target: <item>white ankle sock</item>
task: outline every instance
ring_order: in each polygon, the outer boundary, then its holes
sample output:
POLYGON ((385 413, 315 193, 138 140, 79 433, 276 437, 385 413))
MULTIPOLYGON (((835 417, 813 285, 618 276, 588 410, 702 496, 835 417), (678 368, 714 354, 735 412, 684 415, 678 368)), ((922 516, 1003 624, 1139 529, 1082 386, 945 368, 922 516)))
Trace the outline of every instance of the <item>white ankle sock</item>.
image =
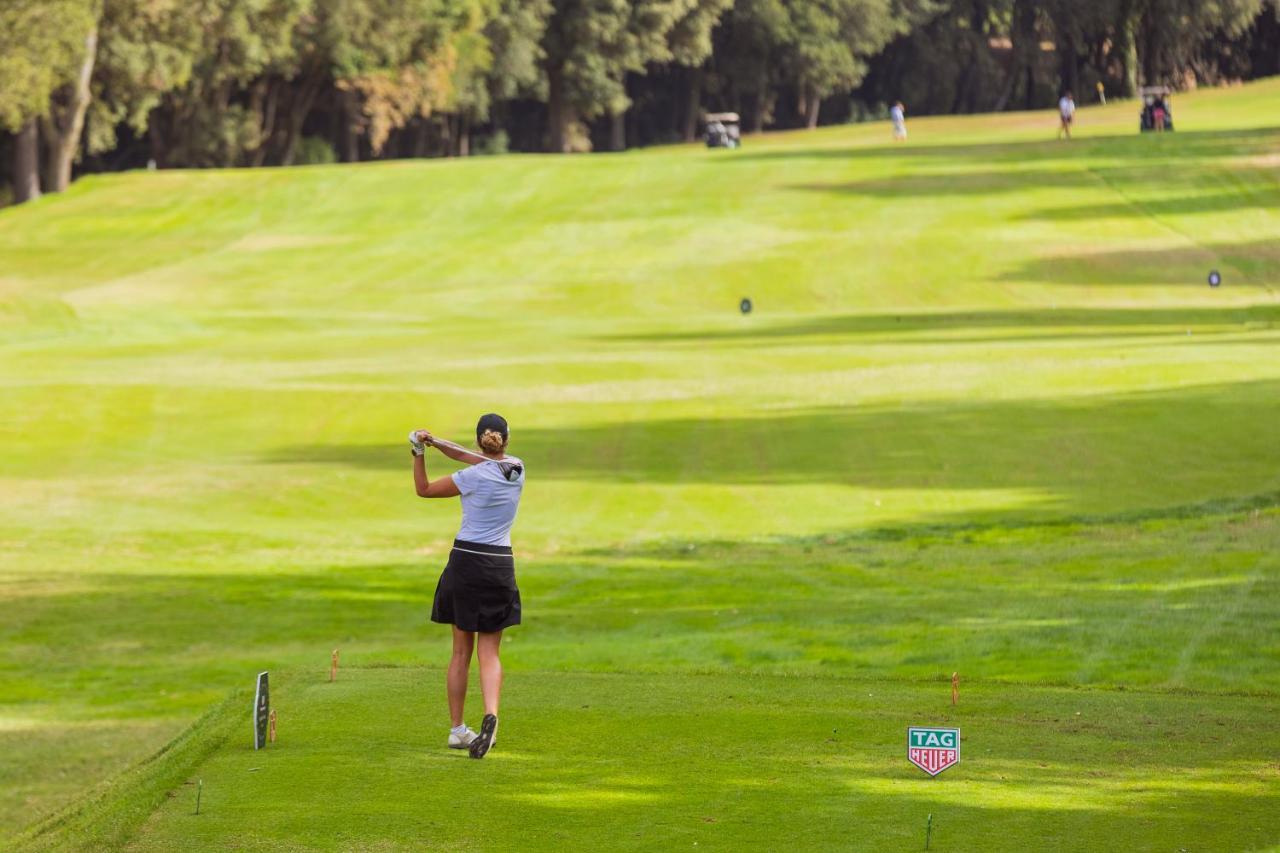
POLYGON ((451 734, 461 736, 466 732, 468 728, 465 723, 451 728, 451 734))

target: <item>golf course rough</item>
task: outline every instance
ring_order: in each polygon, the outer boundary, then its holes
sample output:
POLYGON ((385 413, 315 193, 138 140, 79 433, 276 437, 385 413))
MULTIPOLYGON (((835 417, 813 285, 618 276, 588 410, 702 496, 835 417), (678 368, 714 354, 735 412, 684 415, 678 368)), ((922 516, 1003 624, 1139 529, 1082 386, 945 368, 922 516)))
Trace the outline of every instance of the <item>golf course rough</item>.
POLYGON ((1133 103, 1080 110, 1075 141, 1054 143, 1052 113, 915 119, 910 144, 891 146, 883 123, 754 137, 738 152, 676 147, 594 157, 517 156, 263 170, 175 171, 87 177, 60 195, 0 212, 0 848, 26 849, 917 849, 932 815, 931 850, 1253 850, 1280 846, 1280 244, 1280 80, 1180 96, 1178 133, 1137 136, 1133 103), (498 746, 480 763, 446 750, 443 675, 450 640, 427 618, 458 508, 415 498, 403 435, 413 426, 463 441, 484 411, 505 414, 529 480, 514 539, 527 620, 503 643, 508 679, 498 746), (962 761, 932 779, 906 760, 906 727, 960 728, 962 761), (250 741, 253 677, 269 669, 280 738, 255 754, 250 741), (333 648, 343 669, 328 683, 333 648))

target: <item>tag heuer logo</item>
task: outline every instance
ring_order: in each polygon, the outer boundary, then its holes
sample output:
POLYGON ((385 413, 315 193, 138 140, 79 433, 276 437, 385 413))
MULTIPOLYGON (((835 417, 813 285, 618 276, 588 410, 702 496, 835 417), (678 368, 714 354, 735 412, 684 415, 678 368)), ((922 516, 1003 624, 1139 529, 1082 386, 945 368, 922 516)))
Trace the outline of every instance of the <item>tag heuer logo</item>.
POLYGON ((960 735, 959 729, 923 727, 909 727, 908 732, 908 757, 911 762, 931 776, 935 776, 959 761, 960 735))

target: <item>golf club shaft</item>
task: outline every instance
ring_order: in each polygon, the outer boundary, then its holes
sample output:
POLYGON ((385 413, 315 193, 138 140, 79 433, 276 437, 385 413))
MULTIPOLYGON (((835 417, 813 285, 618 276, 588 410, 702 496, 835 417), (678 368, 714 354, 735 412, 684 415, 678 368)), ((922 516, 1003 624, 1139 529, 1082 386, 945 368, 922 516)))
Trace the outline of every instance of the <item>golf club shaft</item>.
POLYGON ((478 451, 473 451, 448 440, 433 438, 429 446, 433 446, 439 448, 441 445, 449 447, 471 456, 480 458, 483 461, 505 461, 502 459, 495 459, 484 454, 478 451))

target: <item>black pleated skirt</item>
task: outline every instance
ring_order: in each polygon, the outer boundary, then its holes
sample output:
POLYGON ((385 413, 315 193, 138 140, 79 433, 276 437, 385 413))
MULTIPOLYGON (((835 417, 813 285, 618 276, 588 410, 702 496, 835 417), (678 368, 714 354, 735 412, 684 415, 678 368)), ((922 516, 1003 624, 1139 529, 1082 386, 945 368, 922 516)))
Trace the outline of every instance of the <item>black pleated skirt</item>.
POLYGON ((455 540, 448 562, 438 581, 431 618, 433 622, 452 625, 469 632, 495 632, 519 624, 521 620, 521 600, 515 577, 514 559, 511 547, 488 545, 455 540))

